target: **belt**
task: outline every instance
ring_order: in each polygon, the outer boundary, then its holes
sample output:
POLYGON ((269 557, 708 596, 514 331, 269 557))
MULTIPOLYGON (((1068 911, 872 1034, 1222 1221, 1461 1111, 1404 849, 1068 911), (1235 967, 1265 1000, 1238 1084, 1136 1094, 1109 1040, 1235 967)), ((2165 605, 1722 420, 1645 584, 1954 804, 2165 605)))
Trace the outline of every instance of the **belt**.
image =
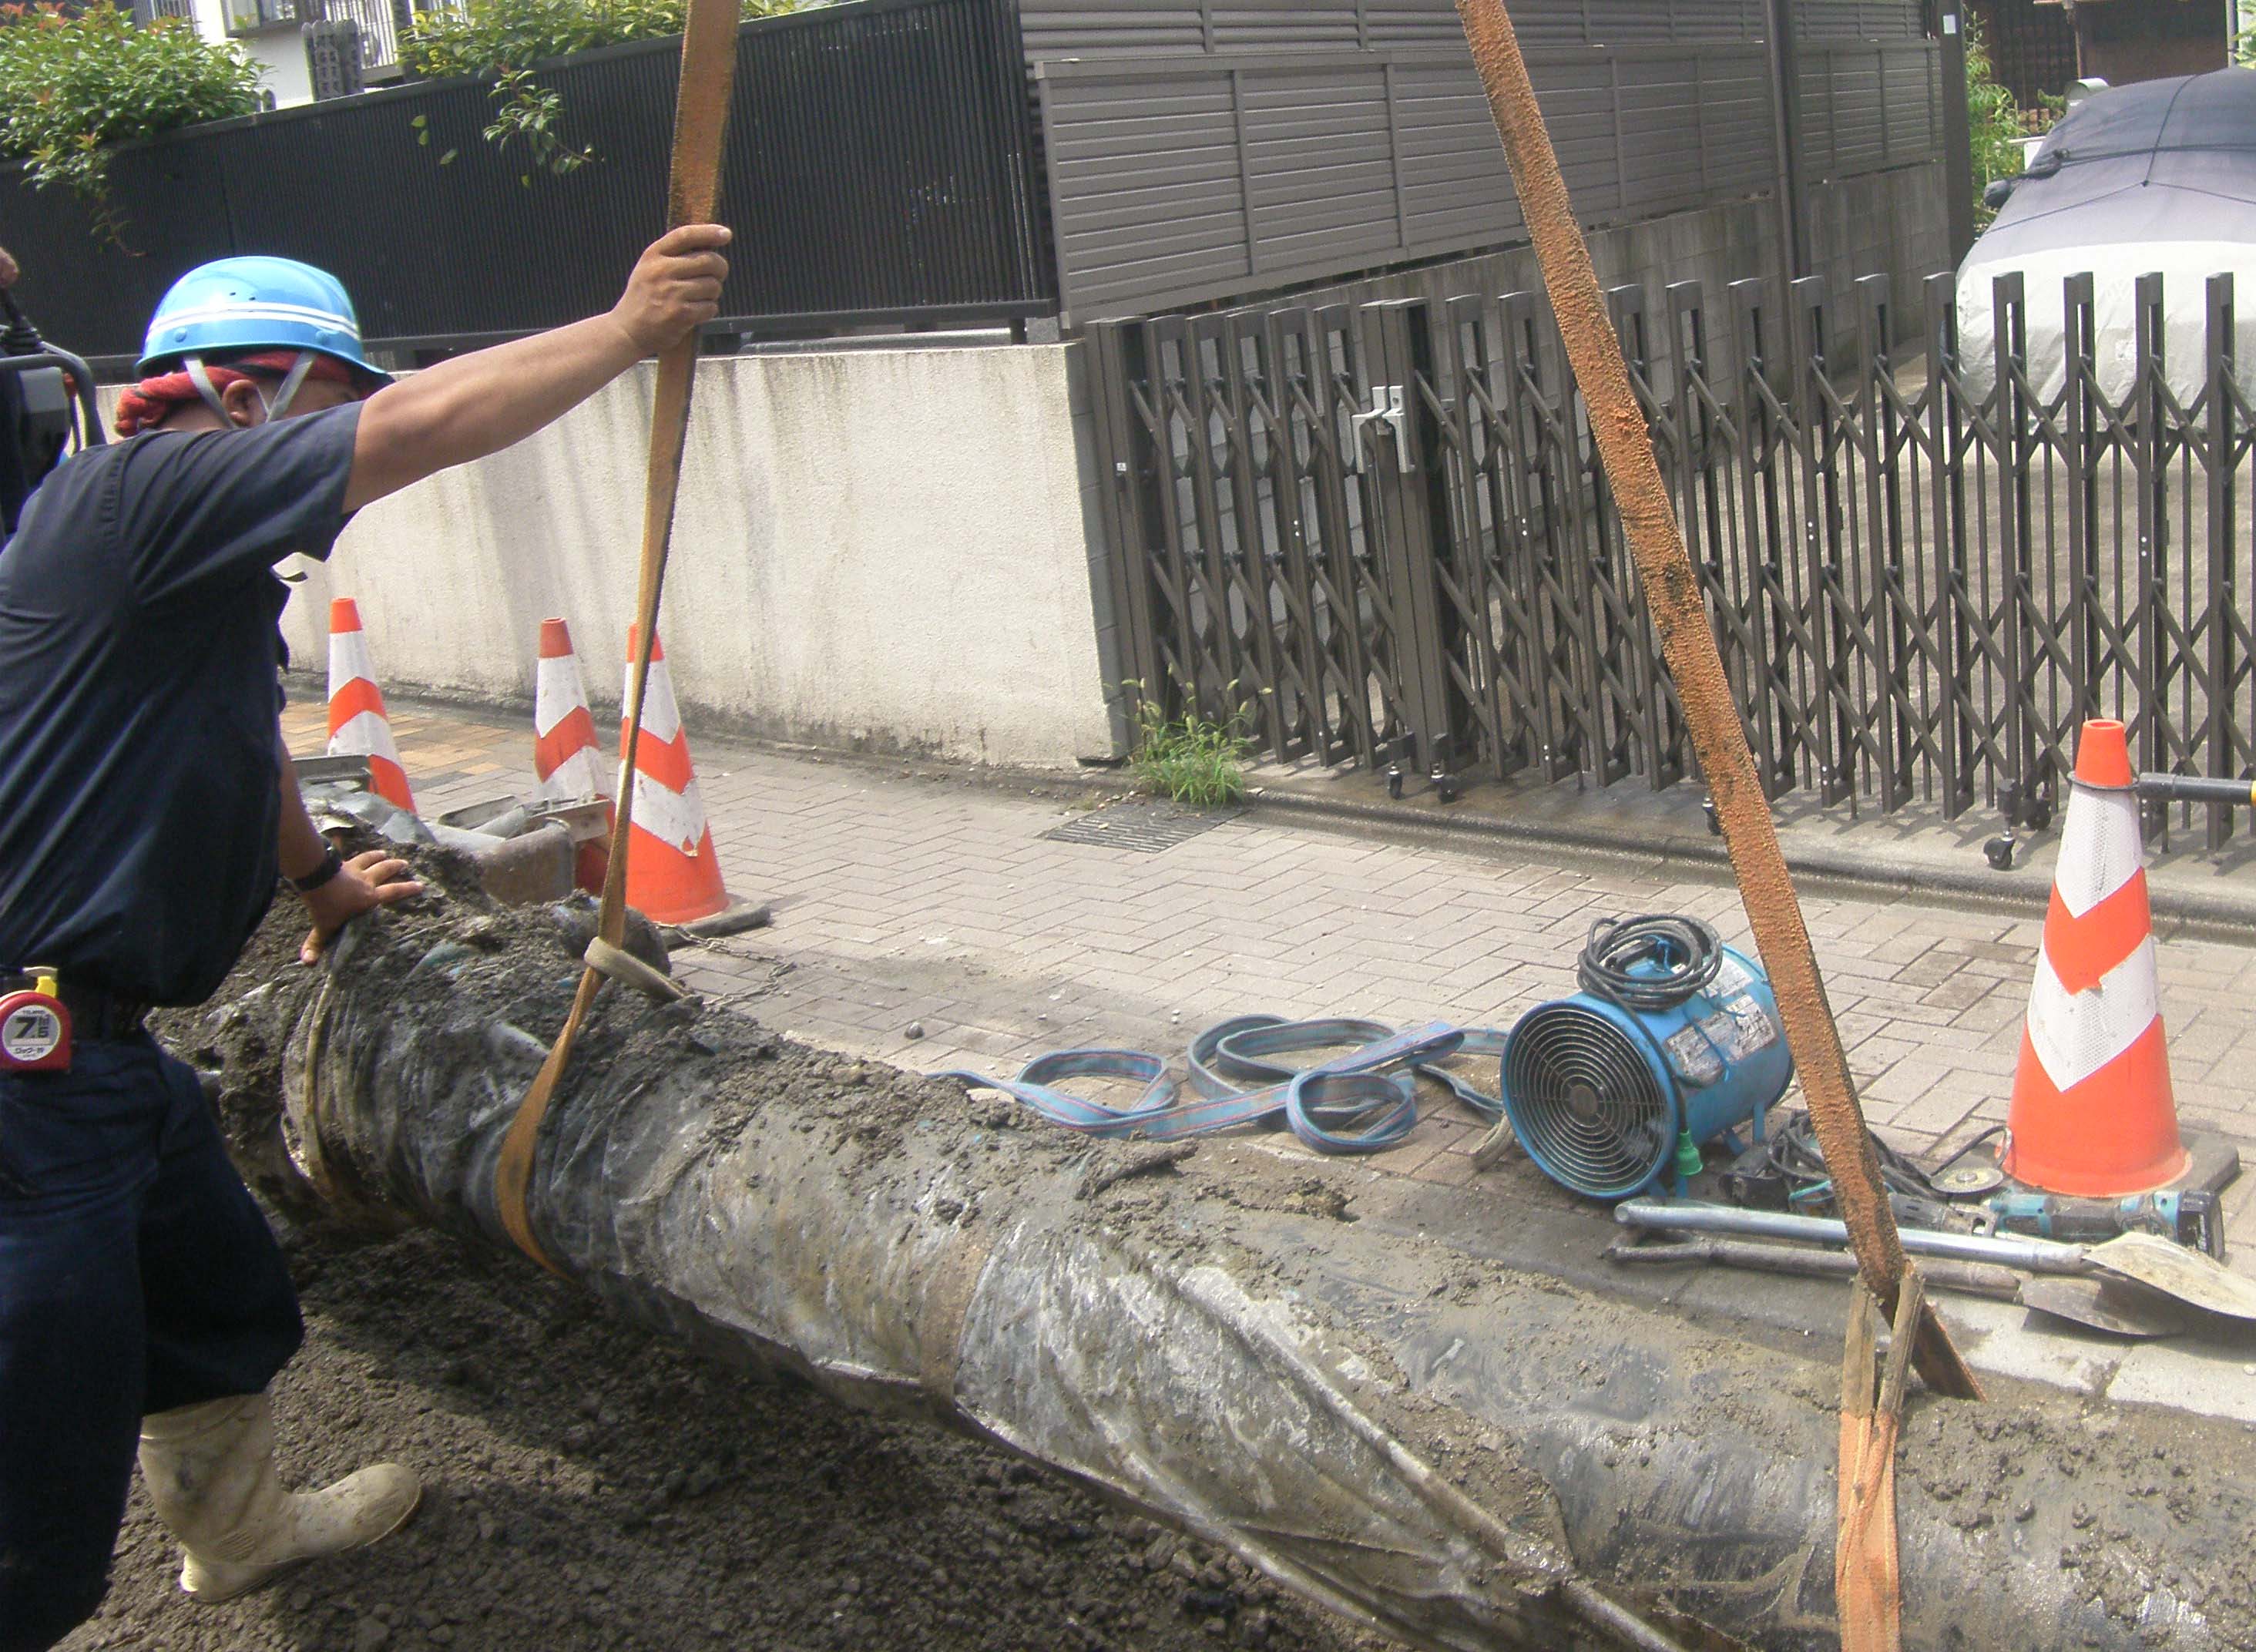
POLYGON ((69 1013, 74 1042, 122 1041, 139 1036, 145 1030, 143 1024, 152 1006, 144 1001, 124 999, 99 989, 67 982, 60 984, 56 996, 69 1013))
POLYGON ((1292 1023, 1273 1015, 1246 1015, 1217 1023, 1194 1040, 1188 1062, 1195 1099, 1184 1100, 1163 1056, 1139 1051, 1089 1049, 1050 1052, 1031 1062, 1014 1082, 960 1070, 934 1075, 1010 1095, 1056 1123, 1092 1136, 1179 1140, 1250 1124, 1283 1122, 1301 1140, 1322 1154, 1367 1153, 1398 1144, 1417 1120, 1411 1077, 1379 1071, 1399 1064, 1440 1081, 1486 1119, 1500 1116, 1501 1103, 1435 1064, 1455 1053, 1496 1055, 1504 1042, 1500 1034, 1436 1023, 1399 1033, 1381 1023, 1343 1018, 1292 1023), (1056 1080, 1099 1077, 1145 1084, 1138 1101, 1119 1109, 1059 1088, 1056 1080), (1347 1052, 1300 1070, 1265 1057, 1343 1046, 1347 1052))

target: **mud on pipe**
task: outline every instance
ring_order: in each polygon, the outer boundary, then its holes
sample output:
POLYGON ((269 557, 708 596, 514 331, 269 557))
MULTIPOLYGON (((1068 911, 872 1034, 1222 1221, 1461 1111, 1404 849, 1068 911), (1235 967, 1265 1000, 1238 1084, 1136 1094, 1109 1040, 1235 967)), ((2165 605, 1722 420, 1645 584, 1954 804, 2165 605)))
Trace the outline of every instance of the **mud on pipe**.
MULTIPOLYGON (((531 1206, 547 1253, 612 1307, 755 1368, 795 1373, 842 1400, 966 1428, 1236 1552, 1290 1588, 1424 1648, 1819 1646, 1830 1641, 1832 1371, 1468 1258, 1410 1229, 1399 1204, 1433 1189, 1277 1154, 1258 1141, 1206 1144, 1188 1161, 1132 1143, 1090 1143, 910 1075, 800 1048, 726 1010, 665 1007, 607 990, 590 1020, 536 1163, 531 1206), (1342 1221, 1349 1187, 1369 1221, 1342 1221)), ((423 1222, 508 1252, 490 1191, 499 1140, 569 1000, 589 915, 583 908, 497 910, 439 865, 444 903, 359 923, 319 971, 300 969, 287 922, 273 921, 212 1006, 166 1020, 175 1047, 215 1072, 230 1142, 263 1194, 301 1216, 365 1226, 423 1222)), ((2067 1489, 2019 1521, 2003 1505, 2027 1451, 2089 1451, 2091 1423, 2037 1407, 1940 1407, 1907 1430, 1903 1501, 1907 1647, 2137 1645, 2158 1624, 2182 1647, 2244 1646, 2208 1600, 2253 1603, 2245 1574, 2188 1560, 2243 1546, 2256 1460, 2236 1429, 2206 1438, 2180 1417, 2142 1473, 2179 1452, 2217 1487, 2186 1528, 2139 1503, 2097 1531, 2072 1521, 2067 1489)))

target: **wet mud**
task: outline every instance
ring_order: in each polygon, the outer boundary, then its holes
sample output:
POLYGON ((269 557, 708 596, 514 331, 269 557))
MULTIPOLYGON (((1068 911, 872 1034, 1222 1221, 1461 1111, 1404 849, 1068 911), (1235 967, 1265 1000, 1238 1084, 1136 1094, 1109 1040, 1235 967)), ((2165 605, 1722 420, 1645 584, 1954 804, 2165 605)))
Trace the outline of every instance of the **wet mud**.
MULTIPOLYGON (((1223 1547, 1251 1576, 1420 1647, 1606 1646, 1591 1591, 1694 1646, 1719 1644, 1696 1620, 1763 1648, 1829 1647, 1837 1348, 1801 1358, 1468 1253, 1418 1202, 1440 1190, 1270 1151, 1258 1136, 1204 1142, 1191 1154, 1079 1140, 998 1100, 791 1043, 733 1011, 661 1006, 610 990, 591 1018, 534 1172, 532 1209, 544 1244, 575 1276, 572 1297, 655 1329, 736 1370, 808 1387, 901 1426, 934 1422, 1065 1478, 1120 1520, 1149 1520, 1223 1547)), ((364 924, 332 967, 303 971, 279 921, 210 1007, 167 1023, 176 1047, 213 1072, 231 1138, 264 1194, 313 1230, 441 1230, 391 1241, 458 1267, 505 1245, 490 1199, 494 1151, 575 980, 574 913, 495 909, 439 867, 444 898, 364 924)), ((2238 1427, 2035 1393, 1971 1403, 1914 1394, 1899 1472, 1908 1647, 2256 1646, 2247 1532, 2256 1528, 2256 1437, 2238 1427)), ((494 1297, 566 1291, 512 1260, 494 1297)))

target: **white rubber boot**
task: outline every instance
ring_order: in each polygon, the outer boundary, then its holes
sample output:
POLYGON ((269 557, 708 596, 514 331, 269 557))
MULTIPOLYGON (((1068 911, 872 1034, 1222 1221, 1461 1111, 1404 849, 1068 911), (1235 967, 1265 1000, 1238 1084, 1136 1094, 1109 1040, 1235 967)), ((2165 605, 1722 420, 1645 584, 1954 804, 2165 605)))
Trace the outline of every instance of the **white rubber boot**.
POLYGON ((292 1493, 282 1487, 274 1467, 271 1402, 262 1394, 201 1403, 145 1417, 138 1458, 152 1503, 184 1548, 181 1588, 201 1601, 222 1601, 257 1587, 294 1564, 350 1550, 375 1543, 402 1527, 417 1507, 422 1489, 412 1473, 394 1464, 372 1465, 318 1492, 292 1493))

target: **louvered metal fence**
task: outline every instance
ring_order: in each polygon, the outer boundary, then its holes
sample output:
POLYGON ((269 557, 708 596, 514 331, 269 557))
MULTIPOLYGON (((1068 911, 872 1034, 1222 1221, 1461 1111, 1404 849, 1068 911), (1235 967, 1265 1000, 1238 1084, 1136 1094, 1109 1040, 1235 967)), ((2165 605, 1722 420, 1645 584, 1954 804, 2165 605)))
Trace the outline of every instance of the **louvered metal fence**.
MULTIPOLYGON (((1720 301, 1686 284, 1651 314, 1639 288, 1615 292, 1611 307, 1766 787, 1837 804, 1932 802, 1946 818, 1992 803, 2024 820, 2057 797, 2083 718, 2124 717, 2142 769, 2238 778, 2256 766, 2256 687, 2251 674, 2250 398, 2235 369, 2233 278, 2207 283, 2204 357, 2168 369, 2161 278, 2140 279, 2130 337, 2099 337, 2090 277, 2067 283, 2061 361, 2029 360, 2027 296, 2014 279, 1991 295, 1997 349, 1962 359, 1951 278, 1926 283, 1917 330, 1898 325, 1885 277, 1837 294, 1802 280, 1781 307, 1767 283, 1734 283, 1720 301), (1853 307, 1854 365, 1826 359, 1834 303, 1853 307), (1889 346, 1911 329, 1925 349, 1889 346)), ((1105 326, 1094 335, 1120 609, 1136 674, 1167 709, 1236 717, 1274 759, 1392 767, 1414 786, 1520 774, 1669 786, 1694 768, 1683 721, 1553 326, 1535 297, 1253 310, 1105 326)), ((2221 808, 2199 821, 2212 848, 2233 830, 2221 808)))
MULTIPOLYGON (((99 233, 86 205, 63 188, 33 189, 17 166, 0 166, 0 220, 24 274, 16 296, 48 332, 104 369, 130 363, 152 307, 177 275, 203 260, 245 251, 294 256, 335 272, 356 296, 369 338, 400 349, 451 347, 567 322, 609 306, 638 251, 660 232, 680 44, 665 39, 591 50, 541 70, 563 99, 565 138, 594 149, 597 161, 557 177, 482 137, 495 109, 490 83, 465 79, 433 81, 167 134, 116 152, 109 188, 123 240, 99 233)), ((737 230, 721 323, 776 333, 870 322, 1016 321, 1055 312, 1054 273, 1038 212, 1033 144, 1014 0, 865 0, 744 25, 719 214, 737 230)))

